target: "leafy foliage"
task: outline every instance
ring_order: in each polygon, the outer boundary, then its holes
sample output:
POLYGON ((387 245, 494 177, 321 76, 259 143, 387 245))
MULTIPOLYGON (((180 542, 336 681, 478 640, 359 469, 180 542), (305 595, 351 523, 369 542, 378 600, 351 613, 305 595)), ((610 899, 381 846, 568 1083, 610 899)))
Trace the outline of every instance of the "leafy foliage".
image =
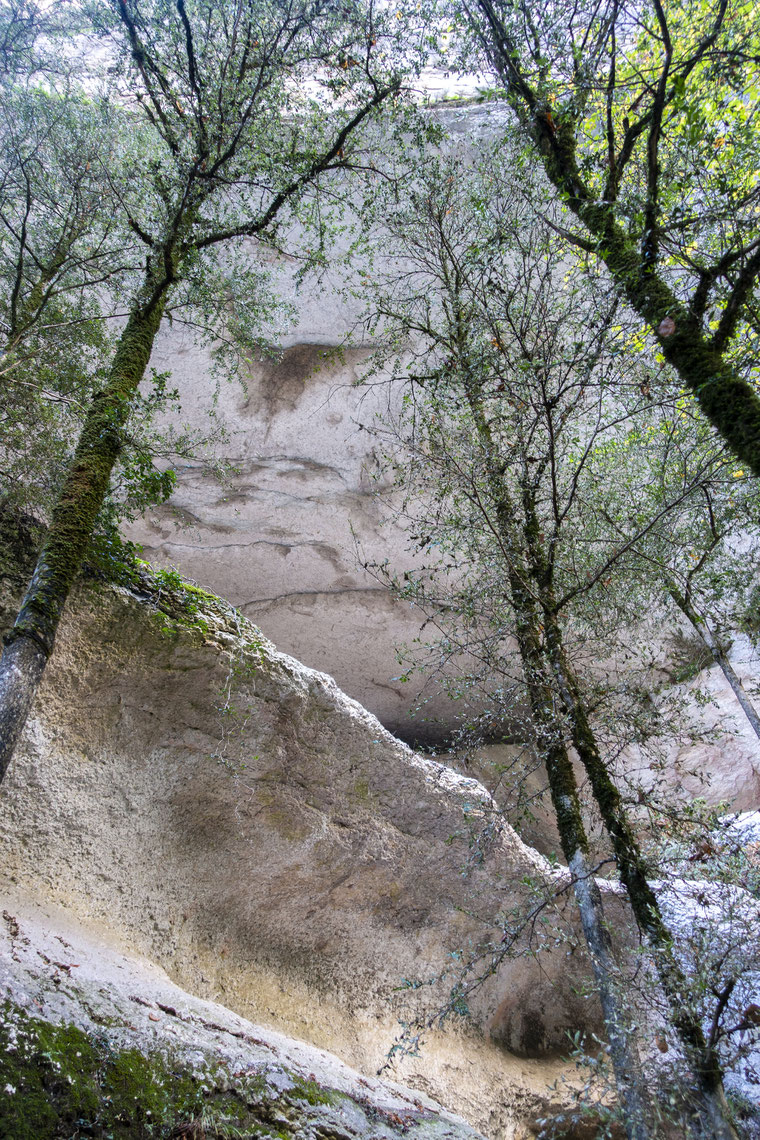
MULTIPOLYGON (((731 558, 723 541, 752 514, 753 490, 737 485, 736 461, 716 443, 693 401, 666 372, 655 400, 649 376, 655 362, 645 350, 629 351, 638 326, 602 275, 562 257, 562 213, 545 204, 547 220, 536 224, 533 206, 514 209, 522 196, 507 173, 508 156, 495 152, 482 159, 434 156, 406 202, 384 206, 390 246, 400 254, 372 298, 390 350, 406 349, 395 371, 409 379, 402 413, 386 431, 395 454, 396 492, 417 555, 412 567, 396 578, 384 567, 376 568, 397 594, 421 609, 439 636, 426 644, 422 666, 442 671, 449 686, 472 705, 469 725, 483 736, 527 739, 546 772, 564 856, 573 873, 576 895, 602 998, 619 1094, 626 1097, 624 1045, 615 1037, 621 1023, 609 982, 616 968, 591 918, 594 904, 577 885, 592 874, 576 779, 567 755, 570 742, 585 772, 614 858, 653 959, 668 1016, 675 1028, 691 1073, 680 1093, 700 1107, 685 1112, 695 1135, 708 1135, 699 1119, 718 1113, 726 1136, 733 1132, 721 1105, 718 1035, 704 1035, 698 990, 691 991, 650 881, 655 872, 638 842, 613 772, 623 749, 633 743, 656 760, 658 710, 636 676, 646 679, 651 658, 629 633, 642 603, 661 608, 665 582, 685 564, 706 568, 713 557, 731 558)), ((629 1135, 645 1135, 630 1110, 625 1106, 629 1135)), ((641 1101, 633 1111, 649 1116, 641 1101)))
POLYGON ((752 5, 740 0, 688 0, 664 6, 657 0, 650 5, 613 0, 600 4, 561 4, 538 11, 518 0, 471 0, 454 18, 470 32, 469 49, 501 79, 505 96, 552 183, 583 227, 563 227, 565 239, 603 261, 631 304, 649 326, 667 359, 738 457, 760 475, 760 402, 756 393, 757 289, 760 272, 757 171, 760 167, 758 36, 752 5))

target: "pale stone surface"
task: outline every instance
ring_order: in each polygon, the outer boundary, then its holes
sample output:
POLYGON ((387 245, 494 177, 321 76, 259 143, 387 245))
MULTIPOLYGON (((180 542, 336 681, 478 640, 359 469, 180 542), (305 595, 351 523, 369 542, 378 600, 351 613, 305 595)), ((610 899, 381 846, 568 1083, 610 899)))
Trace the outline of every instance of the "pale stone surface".
MULTIPOLYGON (((411 561, 401 529, 384 521, 384 510, 374 498, 380 446, 372 431, 377 415, 396 400, 385 384, 357 388, 373 347, 360 323, 362 305, 342 292, 353 283, 345 266, 296 287, 289 264, 273 268, 276 293, 292 306, 293 316, 280 333, 281 357, 260 359, 248 371, 245 391, 235 384, 222 384, 214 407, 229 426, 230 437, 216 452, 235 469, 225 489, 195 465, 180 467, 178 485, 170 503, 127 531, 144 545, 148 560, 177 567, 184 575, 205 584, 243 610, 283 650, 335 677, 339 685, 405 739, 436 740, 446 735, 455 719, 456 708, 437 696, 423 716, 409 717, 421 684, 400 684, 396 647, 419 636, 422 618, 408 606, 391 601, 382 585, 357 565, 356 539, 365 558, 403 568, 411 561)), ((178 326, 163 330, 151 362, 159 370, 169 370, 182 399, 184 421, 204 429, 215 392, 211 354, 194 346, 192 335, 178 326)), ((455 137, 464 137, 468 145, 495 128, 500 116, 492 106, 469 105, 435 111, 455 137)))
MULTIPOLYGON (((642 795, 670 804, 701 798, 711 805, 725 804, 732 811, 751 811, 760 804, 760 744, 718 665, 701 670, 690 682, 670 685, 662 672, 660 686, 650 694, 654 704, 681 700, 684 707, 684 724, 694 728, 676 735, 675 726, 663 717, 663 735, 650 742, 648 754, 633 744, 622 751, 615 768, 618 784, 633 806, 642 795)), ((529 744, 490 744, 469 751, 465 760, 452 754, 445 761, 483 782, 523 838, 545 854, 559 853, 560 845, 543 766, 538 764, 529 744)), ((760 689, 758 685, 758 651, 742 636, 737 636, 731 651, 732 664, 749 696, 760 706, 760 689)), ((576 763, 576 773, 580 787, 586 782, 581 766, 576 763)), ((592 835, 599 827, 592 812, 588 815, 592 835)), ((642 812, 641 824, 648 827, 648 816, 642 812)))
MULTIPOLYGON (((279 357, 259 359, 250 369, 245 391, 233 385, 222 386, 217 407, 230 426, 230 436, 220 453, 234 468, 228 487, 220 487, 198 465, 182 468, 172 504, 153 511, 129 533, 144 543, 148 557, 207 584, 237 605, 283 649, 335 677, 342 688, 376 714, 388 728, 410 741, 443 746, 457 720, 458 706, 448 703, 429 684, 424 711, 410 716, 422 689, 419 677, 402 684, 396 648, 421 636, 421 619, 417 611, 391 599, 382 584, 358 566, 357 543, 365 560, 388 563, 399 572, 411 563, 405 536, 373 493, 382 482, 381 447, 369 428, 396 397, 389 386, 359 387, 373 347, 359 324, 360 306, 340 291, 351 282, 343 269, 296 288, 287 264, 276 268, 276 289, 293 308, 279 357)), ((699 707, 703 727, 723 730, 701 743, 667 744, 665 763, 670 788, 681 783, 685 795, 703 795, 711 802, 725 801, 736 810, 760 804, 760 744, 746 725, 729 688, 716 668, 705 675, 711 704, 699 707)), ((211 359, 179 327, 164 333, 153 363, 171 370, 191 422, 201 427, 215 386, 210 379, 211 359)), ((475 140, 494 130, 494 108, 471 105, 437 112, 455 137, 475 140)), ((558 848, 550 811, 536 801, 537 819, 521 833, 547 851, 558 848)), ((632 747, 625 752, 621 770, 649 788, 655 776, 632 747)), ((750 684, 758 678, 757 660, 743 648, 736 665, 750 684)), ((505 764, 505 750, 485 750, 482 770, 492 787, 493 767, 505 764)), ((679 622, 670 620, 664 633, 671 637, 679 622)))
MULTIPOLYGON (((198 464, 181 467, 171 503, 155 509, 126 532, 140 542, 151 562, 175 566, 186 576, 204 583, 238 607, 284 649, 311 666, 330 673, 348 694, 359 700, 393 730, 406 727, 413 696, 400 682, 395 646, 418 635, 421 622, 407 608, 392 602, 383 586, 358 567, 355 532, 368 559, 403 561, 404 538, 393 526, 382 527, 382 510, 374 498, 375 440, 359 424, 370 424, 383 404, 382 396, 355 388, 370 350, 353 348, 334 360, 325 355, 348 335, 353 322, 332 291, 298 294, 299 324, 285 336, 281 360, 259 360, 246 377, 247 391, 233 384, 221 387, 217 409, 229 428, 229 438, 216 453, 233 471, 223 487, 198 464)), ((164 330, 152 361, 159 370, 170 369, 190 422, 202 430, 209 403, 210 356, 194 346, 189 332, 164 330)))
MULTIPOLYGON (((171 504, 154 510, 127 532, 142 543, 150 561, 174 565, 185 575, 206 584, 236 605, 278 644, 313 667, 329 672, 347 692, 379 716, 387 726, 414 735, 419 729, 408 721, 415 694, 400 681, 395 646, 419 636, 421 620, 409 607, 392 601, 383 585, 358 566, 357 539, 365 559, 403 564, 405 537, 391 524, 382 525, 382 510, 375 498, 376 440, 358 425, 371 423, 385 396, 355 388, 370 350, 350 349, 334 360, 325 353, 345 335, 345 322, 332 326, 331 297, 325 297, 320 332, 311 326, 294 332, 280 360, 262 360, 250 370, 245 393, 235 386, 223 387, 219 401, 231 433, 222 458, 234 468, 227 485, 221 486, 199 466, 183 468, 171 504)), ((171 333, 163 339, 155 361, 158 368, 170 367, 185 401, 200 423, 209 363, 200 351, 171 333)))
MULTIPOLYGON (((358 566, 356 540, 366 558, 402 568, 411 562, 402 530, 383 518, 385 508, 375 497, 379 467, 376 439, 359 425, 370 425, 392 395, 387 388, 357 389, 371 346, 354 347, 335 357, 329 350, 350 333, 355 315, 326 283, 324 292, 298 294, 299 323, 291 329, 281 360, 261 360, 251 371, 246 392, 229 385, 220 392, 220 407, 232 428, 225 455, 235 469, 228 487, 221 487, 198 467, 184 468, 171 506, 152 511, 131 533, 145 544, 146 556, 207 584, 240 607, 275 642, 310 665, 331 673, 346 692, 366 705, 388 727, 405 738, 439 744, 456 722, 457 708, 436 695, 414 719, 409 713, 419 694, 419 680, 403 685, 395 647, 421 635, 419 613, 391 599, 382 584, 358 566)), ((719 670, 715 667, 681 689, 687 694, 703 684, 711 703, 696 705, 703 729, 714 735, 698 743, 667 745, 666 767, 673 787, 685 772, 684 791, 743 811, 760 804, 760 747, 719 670)), ((209 362, 184 333, 172 332, 164 340, 155 365, 170 368, 198 423, 202 423, 203 391, 208 385, 209 362)), ((531 841, 556 851, 556 836, 549 812, 537 804, 539 820, 522 833, 531 841)), ((740 639, 735 654, 735 666, 750 687, 758 680, 757 655, 740 639)), ((641 765, 635 749, 627 749, 621 769, 650 787, 654 775, 641 765)), ((493 787, 494 767, 508 762, 509 749, 485 750, 483 772, 493 787)))
MULTIPOLYGON (((477 1140, 477 1134, 460 1118, 448 1113, 424 1095, 385 1080, 366 1080, 334 1056, 247 1021, 218 1004, 200 1000, 172 983, 165 972, 146 960, 123 954, 113 943, 72 922, 70 914, 58 908, 34 906, 21 898, 0 897, 0 985, 4 1002, 9 1000, 16 1009, 8 1015, 12 1025, 15 1010, 56 1025, 73 1025, 97 1039, 107 1030, 111 1049, 137 1049, 145 1056, 171 1057, 172 1067, 192 1073, 223 1090, 236 1087, 236 1076, 255 1074, 268 1111, 289 1111, 280 1124, 303 1140, 317 1140, 327 1134, 345 1140, 387 1140, 402 1135, 419 1140, 477 1140), (310 1104, 299 1097, 298 1080, 318 1085, 323 1093, 338 1093, 331 1103, 310 1104)), ((4 1095, 23 1095, 23 1089, 6 1090, 4 1095)))
MULTIPOLYGON (((148 956, 186 990, 331 1051, 368 1075, 380 1068, 398 1030, 396 1017, 420 997, 434 1009, 453 982, 401 993, 404 979, 432 979, 496 935, 493 920, 526 903, 525 879, 556 886, 565 881, 507 827, 490 827, 494 803, 480 785, 410 751, 327 678, 280 654, 229 609, 197 594, 196 630, 176 626, 143 597, 93 583, 79 588, 71 602, 24 743, 0 792, 3 885, 30 898, 65 906, 74 920, 119 939, 124 950, 148 956)), ((564 944, 531 958, 507 959, 470 999, 471 1018, 427 1034, 421 1057, 402 1060, 393 1075, 436 1099, 493 1138, 522 1137, 533 1120, 556 1106, 548 1089, 562 1073, 567 1029, 597 1025, 595 1010, 576 988, 584 973, 583 955, 564 944)))
MULTIPOLYGON (((699 703, 701 723, 707 739, 696 745, 674 747, 668 757, 667 767, 674 772, 683 771, 685 791, 695 796, 704 796, 710 804, 724 802, 734 811, 752 810, 760 804, 760 742, 750 726, 720 669, 715 665, 684 688, 687 693, 699 691, 701 698, 707 697, 707 704, 699 703)), ((758 683, 758 667, 757 652, 742 638, 737 638, 731 660, 744 688, 752 695, 756 707, 760 706, 758 683)))
MULTIPOLYGON (((228 486, 220 487, 198 464, 180 468, 178 486, 170 504, 153 511, 129 533, 143 543, 150 560, 174 566, 232 601, 284 650, 335 677, 341 687, 405 739, 437 744, 445 741, 457 719, 457 708, 429 687, 424 712, 411 716, 422 682, 401 683, 396 647, 420 636, 421 619, 416 611, 390 599, 382 585, 358 566, 357 541, 365 558, 403 570, 411 561, 405 536, 374 496, 382 466, 378 440, 368 429, 396 398, 389 386, 359 387, 373 347, 361 325, 361 305, 348 294, 352 283, 349 268, 331 269, 320 282, 310 279, 297 286, 288 262, 272 266, 275 292, 293 309, 281 336, 282 355, 258 360, 246 374, 246 389, 223 384, 215 404, 231 433, 217 453, 234 468, 228 486)), ((687 782, 688 791, 744 809, 760 803, 760 750, 757 739, 746 732, 729 688, 714 670, 707 685, 717 704, 706 710, 706 723, 715 722, 736 733, 703 745, 671 748, 667 763, 696 773, 687 782)), ((178 325, 163 331, 152 362, 159 370, 169 369, 182 397, 184 418, 202 429, 215 392, 211 354, 195 347, 190 333, 178 325)), ((493 105, 472 103, 433 111, 454 139, 477 147, 479 138, 495 136, 503 112, 493 105)), ((431 79, 433 92, 450 93, 446 77, 431 79)), ((758 678, 757 662, 742 660, 744 676, 758 678)))

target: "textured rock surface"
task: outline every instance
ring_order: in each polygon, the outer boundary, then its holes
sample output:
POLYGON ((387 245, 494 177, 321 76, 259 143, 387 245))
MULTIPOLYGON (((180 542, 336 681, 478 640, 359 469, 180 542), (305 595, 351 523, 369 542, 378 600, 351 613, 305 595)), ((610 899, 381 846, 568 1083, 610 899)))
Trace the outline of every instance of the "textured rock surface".
MULTIPOLYGON (((431 979, 496 936, 492 921, 525 902, 527 879, 547 883, 556 874, 509 829, 487 829, 493 804, 481 786, 409 751, 327 678, 274 651, 249 624, 203 594, 190 595, 179 608, 169 593, 158 600, 177 620, 132 593, 92 583, 81 587, 72 601, 22 748, 0 793, 0 840, 3 846, 2 880, 9 889, 67 907, 75 920, 118 936, 124 949, 146 955, 193 993, 332 1051, 369 1075, 383 1063, 408 1000, 423 996, 435 1007, 452 983, 398 993, 404 979, 431 979)), ((575 986, 584 969, 577 953, 568 972, 567 945, 541 954, 540 964, 529 958, 505 961, 470 999, 471 1016, 427 1036, 421 1059, 406 1058, 395 1071, 401 1080, 435 1097, 491 1137, 517 1137, 552 1106, 547 1088, 561 1075, 566 1029, 595 1024, 594 1010, 575 986)))
MULTIPOLYGON (((673 686, 698 722, 694 740, 685 741, 666 737, 658 741, 657 765, 647 761, 635 745, 624 750, 617 763, 617 781, 634 803, 641 788, 666 802, 687 802, 699 797, 711 805, 725 804, 732 811, 752 811, 760 804, 760 745, 718 666, 703 670, 690 683, 673 686)), ((525 841, 547 855, 561 851, 543 767, 537 767, 529 746, 506 744, 484 746, 467 754, 466 763, 452 755, 446 761, 483 783, 495 798, 525 841)), ((733 659, 734 666, 748 692, 754 692, 757 676, 756 652, 738 640, 733 659)), ((596 831, 595 815, 588 816, 592 832, 596 831)), ((581 786, 585 780, 579 764, 576 771, 581 786)))
MULTIPOLYGON (((234 385, 222 386, 216 403, 231 431, 219 454, 233 469, 228 487, 221 487, 197 465, 183 468, 171 504, 154 511, 131 531, 152 561, 177 566, 183 574, 206 584, 241 608, 281 649, 334 676, 341 688, 378 716, 385 726, 409 740, 442 742, 455 722, 457 708, 436 695, 419 716, 409 716, 418 695, 416 683, 400 684, 396 645, 413 642, 421 630, 417 612, 391 600, 381 585, 358 566, 355 536, 367 558, 403 569, 411 561, 401 529, 383 520, 384 510, 373 496, 379 471, 377 439, 367 430, 394 396, 387 387, 357 388, 373 346, 362 335, 359 304, 346 299, 339 287, 350 283, 344 270, 296 289, 285 264, 276 275, 278 292, 293 305, 295 317, 285 330, 280 358, 259 360, 250 370, 245 391, 234 385)), ((679 754, 672 749, 668 762, 713 775, 707 796, 744 810, 760 802, 760 746, 737 716, 737 734, 679 754)), ((152 362, 159 370, 170 369, 189 420, 202 428, 215 391, 210 355, 194 347, 191 335, 176 328, 165 332, 152 362)), ((452 136, 472 140, 493 132, 498 113, 492 106, 473 105, 436 111, 452 136)), ((718 705, 706 712, 732 729, 736 704, 724 680, 714 671, 707 686, 718 705)), ((744 654, 739 670, 748 678, 758 678, 757 661, 744 654)), ((679 623, 672 619, 665 634, 673 634, 679 623)), ((687 786, 702 795, 696 779, 687 786)))
MULTIPOLYGON (((276 271, 276 292, 292 305, 295 316, 280 339, 284 351, 279 359, 260 359, 246 376, 246 390, 223 384, 215 406, 230 427, 230 437, 218 452, 234 468, 229 487, 222 488, 197 465, 181 469, 173 500, 129 532, 144 544, 149 560, 177 566, 184 575, 204 583, 243 610, 281 649, 334 676, 341 687, 406 739, 437 739, 453 722, 456 709, 439 698, 425 710, 428 720, 408 716, 416 697, 415 686, 399 684, 396 645, 418 637, 421 621, 414 610, 390 600, 384 588, 358 566, 354 535, 369 559, 407 566, 406 539, 395 526, 382 523, 383 512, 374 498, 378 440, 365 429, 394 398, 386 386, 356 388, 373 346, 362 333, 359 305, 340 290, 351 283, 345 268, 296 288, 286 263, 276 271), (443 726, 430 722, 432 717, 443 717, 443 726)), ((164 332, 151 362, 160 370, 169 369, 183 400, 183 417, 204 429, 215 392, 210 355, 194 346, 191 335, 178 327, 164 332)), ((470 142, 494 128, 494 108, 473 105, 436 111, 454 137, 463 136, 470 142)))
MULTIPOLYGON (((702 797, 714 804, 724 802, 734 811, 752 810, 760 804, 760 742, 752 730, 725 678, 717 665, 705 670, 681 689, 686 698, 695 697, 694 706, 699 709, 700 726, 704 734, 704 740, 697 744, 672 744, 665 754, 665 768, 673 785, 681 783, 687 795, 702 797)), ((758 653, 744 637, 737 637, 732 652, 732 663, 747 692, 751 695, 757 708, 760 704, 758 653)), ((634 763, 628 762, 628 770, 634 769, 634 763)))
MULTIPOLYGON (((187 1135, 215 1135, 213 1121, 247 1125, 244 1134, 316 1140, 329 1136, 339 1140, 390 1140, 401 1135, 420 1140, 477 1140, 472 1129, 423 1095, 382 1080, 367 1080, 332 1056, 246 1021, 218 1004, 199 1000, 170 982, 165 973, 146 961, 121 954, 112 943, 90 936, 63 911, 31 907, 20 899, 3 897, 0 930, 0 1031, 7 1049, 0 1061, 6 1080, 0 1112, 0 1133, 10 1140, 19 1140, 17 1129, 36 1139, 60 1134, 49 1108, 62 1100, 60 1084, 76 1086, 87 1074, 88 1045, 93 1046, 105 1072, 97 1075, 103 1085, 118 1058, 135 1050, 149 1061, 118 1107, 123 1134, 126 1125, 142 1135, 142 1127, 180 1127, 202 1119, 207 1131, 187 1135), (32 1029, 40 1021, 63 1027, 75 1026, 86 1034, 85 1048, 40 1056, 32 1029), (143 1096, 152 1065, 165 1097, 143 1096), (172 1101, 176 1099, 196 1105, 188 1119, 172 1101), (35 1076, 44 1089, 43 1104, 35 1101, 35 1076), (159 1103, 165 1119, 150 1119, 159 1103), (104 1026, 107 1030, 107 1049, 103 1053, 104 1026)), ((108 1086, 112 1098, 125 1073, 118 1073, 108 1086)), ((77 1111, 85 1112, 88 1098, 79 1093, 77 1111)))
MULTIPOLYGON (((616 779, 633 805, 642 792, 666 804, 685 803, 699 797, 711 805, 726 804, 729 811, 753 811, 760 803, 760 744, 718 665, 700 669, 690 680, 676 684, 664 669, 653 675, 652 704, 663 709, 681 706, 682 729, 661 712, 662 735, 648 742, 646 756, 640 746, 628 745, 617 759, 616 779)), ((447 756, 447 762, 480 781, 489 790, 525 841, 547 855, 561 851, 543 767, 537 764, 529 744, 492 744, 468 751, 465 757, 447 756)), ((747 693, 760 708, 758 649, 743 635, 736 635, 731 651, 731 662, 747 693)), ((588 815, 592 835, 598 830, 595 815, 588 815)), ((585 784, 582 768, 576 766, 579 785, 585 784)), ((668 640, 663 644, 663 658, 668 658, 668 640)), ((641 825, 647 827, 647 813, 642 811, 641 825)))
MULTIPOLYGON (((373 496, 373 438, 360 430, 357 421, 370 422, 379 402, 352 386, 369 351, 350 350, 337 360, 324 356, 331 345, 339 343, 346 328, 331 326, 331 298, 325 298, 320 331, 310 328, 293 333, 280 361, 260 361, 247 377, 247 392, 229 385, 220 392, 221 407, 232 432, 223 457, 235 470, 223 487, 197 466, 183 469, 170 504, 156 510, 128 532, 142 543, 149 560, 178 567, 184 575, 205 583, 237 606, 279 645, 309 665, 334 675, 340 685, 392 728, 414 733, 407 714, 415 696, 400 681, 394 645, 417 637, 421 623, 414 613, 392 601, 384 587, 358 567, 352 527, 369 559, 400 558, 405 539, 390 526, 381 527, 381 511, 373 496)), ((164 339, 155 366, 170 368, 189 408, 202 408, 209 360, 177 335, 164 339)))

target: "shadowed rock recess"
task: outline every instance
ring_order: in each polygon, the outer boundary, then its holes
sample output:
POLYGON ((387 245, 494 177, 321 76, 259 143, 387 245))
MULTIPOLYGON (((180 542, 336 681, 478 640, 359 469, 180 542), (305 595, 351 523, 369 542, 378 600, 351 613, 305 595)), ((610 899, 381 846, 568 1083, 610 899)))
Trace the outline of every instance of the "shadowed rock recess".
MULTIPOLYGON (((113 1136, 167 1136, 186 1119, 217 1111, 245 1135, 259 1135, 253 1120, 283 1136, 471 1135, 467 1127, 419 1098, 426 1093, 489 1137, 512 1140, 538 1135, 540 1118, 562 1111, 562 1098, 550 1088, 563 1074, 567 1030, 597 1026, 596 1008, 582 993, 587 964, 565 945, 504 961, 471 997, 468 1010, 427 1034, 419 1056, 401 1056, 389 1073, 416 1091, 387 1089, 375 1076, 399 1032, 398 1021, 445 1002, 462 959, 502 939, 495 922, 524 904, 533 886, 559 882, 559 873, 493 817, 493 802, 480 785, 410 751, 325 676, 281 654, 229 606, 172 576, 137 571, 129 588, 85 580, 72 599, 27 732, 0 794, 0 829, 6 946, 3 964, 6 1043, 21 1040, 32 1069, 6 1068, 14 1098, 41 1088, 59 1104, 55 1074, 81 1053, 81 1119, 97 1118, 121 1064, 163 1056, 142 1083, 153 1090, 150 1108, 135 1094, 132 1119, 113 1136), (336 1079, 334 1057, 324 1070, 295 1041, 269 1063, 264 1032, 241 1023, 243 1017, 327 1050, 365 1075, 336 1079), (339 1100, 318 1101, 319 1113, 299 1084, 311 1075, 322 1094, 339 1100), (240 1072, 259 1074, 256 1096, 240 1089, 240 1072), (208 1000, 228 1008, 208 1012, 208 1000)), ((5 557, 2 602, 7 625, 23 576, 15 556, 5 557)), ((6 1137, 64 1135, 55 1131, 1 1131, 6 1137)))

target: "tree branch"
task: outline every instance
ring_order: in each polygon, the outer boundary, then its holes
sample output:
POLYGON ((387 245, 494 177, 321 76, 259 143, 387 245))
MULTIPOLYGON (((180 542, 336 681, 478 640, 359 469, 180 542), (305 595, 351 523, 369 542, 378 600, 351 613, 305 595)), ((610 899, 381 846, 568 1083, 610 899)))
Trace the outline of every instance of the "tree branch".
POLYGON ((331 168, 336 159, 340 157, 346 143, 351 135, 361 124, 386 98, 400 89, 400 80, 393 83, 379 90, 344 126, 337 134, 332 144, 319 158, 315 159, 306 171, 277 193, 263 214, 255 221, 224 230, 218 230, 190 243, 193 248, 202 249, 238 237, 254 237, 264 232, 272 223, 282 207, 319 174, 331 168))
POLYGON ((717 329, 711 341, 712 347, 721 353, 734 332, 742 310, 760 275, 760 238, 754 245, 758 246, 753 254, 745 263, 734 285, 722 315, 717 329))
POLYGON ((667 87, 672 57, 672 43, 664 11, 660 0, 653 0, 655 10, 662 37, 665 55, 650 117, 650 125, 647 140, 647 188, 641 253, 642 259, 642 272, 651 273, 656 265, 659 244, 658 235, 659 164, 659 144, 662 128, 662 118, 667 96, 667 87))

